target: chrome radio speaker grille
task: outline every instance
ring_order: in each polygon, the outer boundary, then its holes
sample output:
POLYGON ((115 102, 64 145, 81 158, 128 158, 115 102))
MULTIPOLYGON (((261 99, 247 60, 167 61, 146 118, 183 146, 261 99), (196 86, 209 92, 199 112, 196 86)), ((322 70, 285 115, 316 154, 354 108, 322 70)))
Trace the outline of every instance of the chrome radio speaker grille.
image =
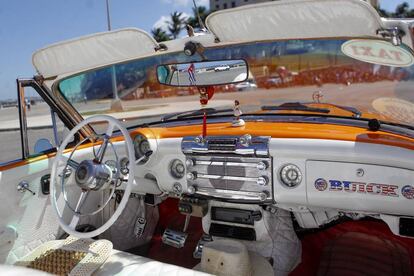
POLYGON ((182 145, 183 151, 186 156, 186 161, 187 181, 191 191, 197 194, 239 202, 273 202, 272 160, 268 153, 269 137, 253 137, 249 136, 235 137, 231 137, 208 137, 202 141, 199 137, 184 137, 182 145))
POLYGON ((236 149, 237 139, 235 138, 232 138, 228 139, 213 139, 208 141, 207 146, 209 151, 215 151, 213 150, 224 151, 235 151, 236 149))
POLYGON ((253 137, 249 135, 244 135, 240 137, 234 136, 217 137, 217 136, 208 137, 204 138, 199 136, 196 137, 192 136, 183 138, 182 143, 182 150, 184 154, 215 154, 220 153, 244 156, 267 157, 269 156, 268 145, 270 137, 253 137))

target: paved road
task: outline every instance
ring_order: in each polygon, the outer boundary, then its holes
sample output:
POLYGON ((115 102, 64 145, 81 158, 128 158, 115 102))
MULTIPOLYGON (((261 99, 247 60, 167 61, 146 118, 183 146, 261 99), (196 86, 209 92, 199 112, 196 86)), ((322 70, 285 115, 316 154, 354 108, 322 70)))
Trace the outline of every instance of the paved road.
MULTIPOLYGON (((240 101, 242 109, 245 113, 255 111, 259 109, 261 105, 268 105, 299 101, 302 102, 311 102, 313 92, 320 90, 323 92, 323 101, 343 105, 348 105, 353 106, 359 109, 375 111, 372 106, 372 102, 376 99, 382 97, 396 97, 414 102, 413 82, 401 82, 383 81, 376 83, 370 83, 352 84, 348 86, 331 84, 327 84, 320 88, 315 86, 299 87, 294 87, 279 89, 260 89, 248 91, 220 93, 216 94, 210 103, 216 107, 231 107, 234 100, 236 99, 240 101)), ((144 119, 137 119, 133 124, 141 123, 148 121, 159 120, 165 113, 196 109, 199 109, 198 99, 198 95, 173 97, 153 99, 144 99, 124 102, 124 108, 128 109, 142 107, 130 114, 127 112, 119 115, 129 115, 140 114, 136 117, 142 118, 144 114, 149 114, 154 117, 147 117, 144 119)), ((9 160, 14 156, 15 157, 21 152, 20 145, 20 135, 18 131, 0 131, 0 138, 2 143, 0 145, 0 161, 9 160)), ((50 120, 50 112, 46 104, 42 104, 34 105, 28 113, 29 126, 34 125, 40 121, 50 120)), ((5 108, 0 110, 0 129, 7 122, 14 122, 16 127, 18 127, 18 112, 17 108, 5 108)), ((83 112, 97 110, 108 109, 110 105, 110 101, 102 101, 98 102, 88 102, 88 104, 80 103, 76 106, 83 112)), ((33 145, 38 138, 44 137, 53 138, 51 129, 30 129, 29 134, 30 144, 33 145)))

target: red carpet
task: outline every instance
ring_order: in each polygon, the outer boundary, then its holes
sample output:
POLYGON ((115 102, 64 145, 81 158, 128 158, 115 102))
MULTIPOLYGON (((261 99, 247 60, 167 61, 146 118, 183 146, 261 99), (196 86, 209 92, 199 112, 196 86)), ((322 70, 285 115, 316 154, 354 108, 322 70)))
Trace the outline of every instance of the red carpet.
POLYGON ((314 234, 309 234, 302 238, 302 263, 290 274, 291 276, 316 275, 319 267, 319 262, 322 252, 322 250, 326 242, 334 238, 343 233, 352 231, 353 232, 358 232, 376 236, 393 241, 398 242, 407 249, 411 257, 411 265, 414 272, 414 239, 403 238, 396 236, 391 232, 386 224, 380 221, 352 221, 348 222, 345 222, 314 234))
MULTIPOLYGON (((387 225, 380 221, 348 221, 313 234, 307 234, 301 239, 302 243, 302 263, 289 275, 293 276, 316 275, 317 273, 320 259, 324 245, 329 241, 346 232, 358 232, 373 235, 393 241, 399 242, 403 246, 409 251, 411 258, 411 265, 414 272, 414 239, 402 238, 392 234, 387 225)), ((185 216, 180 214, 177 207, 178 200, 170 198, 159 205, 160 219, 153 237, 151 241, 148 257, 155 260, 188 268, 194 267, 200 260, 193 258, 193 252, 200 238, 203 233, 202 228, 201 219, 192 217, 187 231, 188 237, 184 248, 179 249, 163 244, 161 240, 164 230, 168 227, 174 230, 182 231, 184 224, 185 216)))
POLYGON ((189 224, 187 231, 188 236, 184 248, 178 249, 162 243, 162 236, 166 228, 182 231, 184 226, 185 216, 179 213, 177 207, 178 203, 177 199, 169 198, 159 205, 160 219, 152 239, 148 255, 149 258, 163 262, 172 264, 188 268, 192 268, 201 261, 193 258, 193 252, 199 240, 203 233, 202 228, 201 218, 192 217, 189 224))

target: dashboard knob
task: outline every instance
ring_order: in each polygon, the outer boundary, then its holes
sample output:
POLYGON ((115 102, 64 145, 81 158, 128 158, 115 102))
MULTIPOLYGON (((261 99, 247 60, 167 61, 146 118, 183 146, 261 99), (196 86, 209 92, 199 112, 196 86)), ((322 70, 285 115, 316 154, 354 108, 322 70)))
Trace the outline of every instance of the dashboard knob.
POLYGON ((182 193, 182 187, 180 183, 177 182, 173 184, 173 191, 174 193, 179 195, 180 194, 182 193))
POLYGON ((187 179, 190 180, 195 180, 197 177, 196 173, 191 172, 187 174, 187 179))
POLYGON ((263 192, 259 194, 260 201, 266 201, 266 200, 268 196, 265 192, 263 192))
POLYGON ((194 194, 196 192, 196 188, 193 186, 188 186, 187 191, 189 194, 194 194))
POLYGON ((261 161, 261 163, 260 161, 257 165, 257 169, 259 170, 263 170, 267 169, 267 164, 266 163, 261 161))
POLYGON ((244 134, 246 135, 241 136, 239 142, 240 140, 240 144, 245 147, 246 147, 250 146, 252 138, 252 136, 248 134, 244 134))
POLYGON ((201 136, 198 136, 194 138, 194 142, 198 144, 204 144, 205 140, 203 136, 199 135, 201 136))
POLYGON ((266 182, 268 182, 266 178, 264 177, 258 177, 257 180, 257 184, 263 186, 267 185, 268 183, 266 182))
POLYGON ((186 161, 186 165, 187 167, 191 167, 195 165, 196 164, 195 160, 191 159, 187 159, 186 161))

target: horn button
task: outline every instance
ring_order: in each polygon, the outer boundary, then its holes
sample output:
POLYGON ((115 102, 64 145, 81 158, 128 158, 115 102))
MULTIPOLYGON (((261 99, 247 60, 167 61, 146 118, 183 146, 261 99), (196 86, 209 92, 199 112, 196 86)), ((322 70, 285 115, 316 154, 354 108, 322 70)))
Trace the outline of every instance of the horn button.
POLYGON ((91 160, 86 160, 81 162, 75 173, 75 179, 78 186, 83 190, 98 190, 107 186, 112 178, 112 172, 110 168, 106 165, 101 163, 101 164, 95 162, 91 160))

